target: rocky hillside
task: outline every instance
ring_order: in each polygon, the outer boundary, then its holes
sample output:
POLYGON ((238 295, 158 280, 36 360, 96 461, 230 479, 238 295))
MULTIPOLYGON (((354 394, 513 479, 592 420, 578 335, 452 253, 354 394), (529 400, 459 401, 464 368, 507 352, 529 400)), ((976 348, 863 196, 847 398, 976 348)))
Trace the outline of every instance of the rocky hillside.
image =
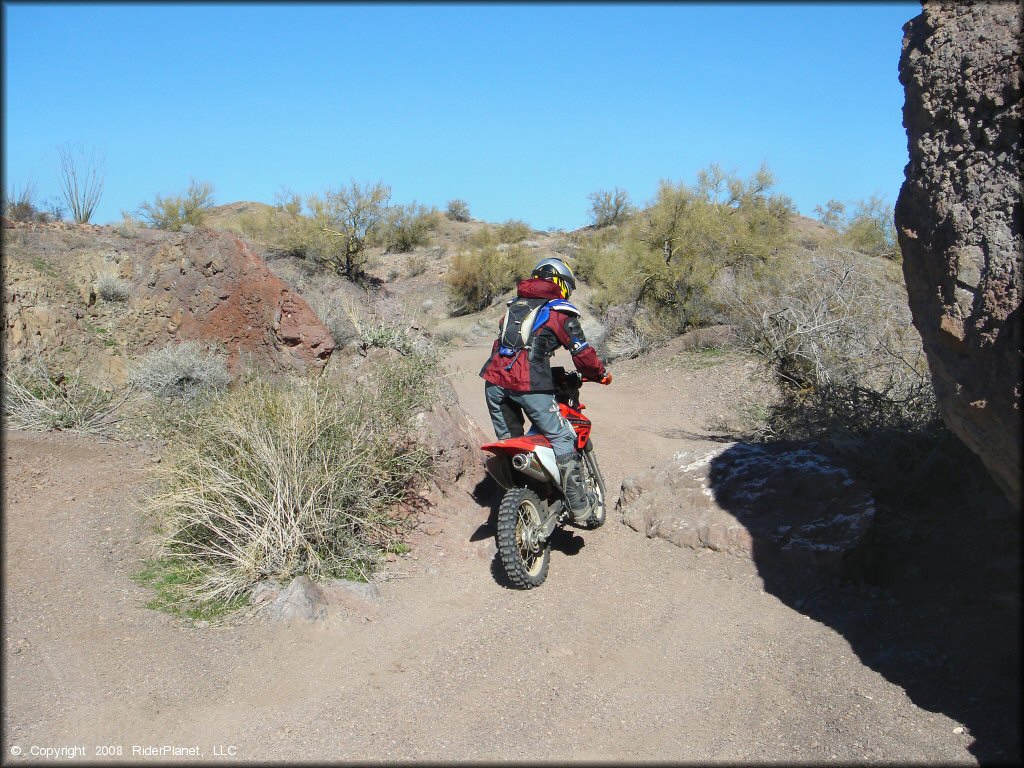
POLYGON ((297 292, 271 273, 249 244, 233 235, 211 230, 182 233, 64 224, 5 224, 5 354, 11 363, 40 357, 59 370, 76 369, 105 387, 123 385, 132 358, 175 341, 196 340, 217 344, 227 352, 230 366, 237 370, 246 356, 271 370, 298 369, 322 366, 336 346, 328 330, 297 292))

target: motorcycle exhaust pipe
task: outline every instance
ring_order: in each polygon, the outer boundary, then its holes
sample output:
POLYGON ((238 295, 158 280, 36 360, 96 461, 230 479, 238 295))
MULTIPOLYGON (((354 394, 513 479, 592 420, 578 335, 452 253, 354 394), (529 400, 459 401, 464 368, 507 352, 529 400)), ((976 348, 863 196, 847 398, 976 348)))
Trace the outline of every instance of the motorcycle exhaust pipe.
POLYGON ((532 478, 542 481, 550 481, 550 478, 537 461, 533 454, 523 453, 517 453, 512 458, 512 464, 515 469, 532 478))

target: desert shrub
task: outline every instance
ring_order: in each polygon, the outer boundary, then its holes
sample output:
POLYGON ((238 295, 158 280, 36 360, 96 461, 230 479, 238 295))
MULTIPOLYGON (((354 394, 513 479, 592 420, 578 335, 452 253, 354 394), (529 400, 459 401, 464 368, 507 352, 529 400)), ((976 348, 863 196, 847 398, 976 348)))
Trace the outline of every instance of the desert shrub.
POLYGON ((71 212, 73 221, 77 223, 85 223, 89 222, 101 197, 105 182, 104 158, 94 148, 87 150, 83 144, 75 144, 65 143, 57 147, 58 159, 58 175, 61 185, 61 193, 71 212))
POLYGON ((527 255, 520 244, 507 245, 496 242, 496 236, 484 230, 471 239, 471 247, 455 254, 445 278, 448 290, 451 315, 467 314, 487 308, 496 297, 515 286, 516 282, 528 276, 532 268, 527 255))
POLYGON ((208 182, 198 182, 192 179, 185 194, 165 197, 157 194, 152 202, 143 202, 138 209, 138 216, 154 228, 172 231, 179 231, 186 226, 197 227, 202 225, 206 214, 213 204, 213 186, 208 182))
POLYGON ((131 294, 131 287, 128 282, 115 276, 107 274, 104 274, 97 277, 95 284, 95 288, 98 296, 105 301, 115 303, 127 302, 131 294))
POLYGON ((429 245, 431 237, 431 232, 437 229, 439 222, 439 215, 437 210, 413 203, 409 205, 397 205, 390 208, 380 222, 375 239, 389 252, 406 253, 418 247, 429 245))
POLYGON ((374 313, 364 316, 352 301, 344 305, 344 310, 354 331, 355 339, 361 349, 366 350, 371 348, 392 349, 406 356, 425 348, 425 340, 417 331, 418 324, 415 318, 406 317, 402 313, 383 315, 374 313))
POLYGON ((843 232, 843 242, 848 247, 873 256, 878 256, 900 262, 902 258, 896 236, 893 207, 885 202, 882 197, 873 196, 867 200, 857 202, 852 215, 843 232))
POLYGON ((632 206, 626 191, 617 187, 612 190, 600 190, 588 195, 591 205, 592 224, 598 228, 623 224, 628 219, 632 212, 632 206))
POLYGON ((789 278, 746 286, 733 298, 742 336, 750 350, 762 357, 780 387, 782 400, 771 408, 761 429, 762 437, 823 440, 852 463, 859 472, 886 482, 910 482, 909 476, 931 460, 920 450, 942 432, 929 373, 918 334, 913 327, 899 273, 890 263, 848 252, 817 254, 804 262, 793 263, 789 278))
POLYGON ((61 430, 95 434, 109 434, 120 419, 118 412, 132 390, 104 391, 86 382, 77 371, 72 375, 52 374, 39 357, 34 363, 8 366, 3 372, 3 411, 7 425, 15 428, 36 431, 61 430))
MULTIPOLYGON (((352 280, 362 279, 367 265, 367 249, 376 242, 383 242, 388 231, 390 188, 381 182, 362 184, 354 181, 348 185, 303 198, 286 190, 277 192, 274 208, 243 217, 240 224, 245 235, 266 244, 270 258, 291 257, 306 259, 352 280)), ((410 220, 408 216, 400 221, 406 224, 410 220)), ((411 237, 416 237, 418 222, 411 237)))
POLYGON ((607 355, 606 360, 611 361, 618 359, 631 359, 639 356, 649 351, 652 346, 652 340, 642 327, 629 325, 620 328, 610 335, 606 344, 607 355))
POLYGON ((138 237, 139 230, 142 225, 140 221, 127 211, 121 211, 122 221, 113 225, 113 230, 122 237, 126 239, 133 239, 138 237))
POLYGON ((469 222, 471 218, 469 205, 466 201, 459 199, 453 199, 447 203, 446 216, 453 221, 463 222, 469 222))
POLYGON ((891 392, 901 402, 908 393, 924 394, 928 378, 919 338, 912 326, 904 291, 896 273, 881 264, 875 264, 846 251, 816 254, 802 264, 794 260, 784 279, 750 285, 736 296, 735 308, 750 348, 769 362, 779 378, 798 388, 807 389, 854 383, 880 393, 891 392))
POLYGON ((323 244, 321 234, 313 220, 305 215, 301 196, 287 191, 279 191, 275 196, 275 205, 269 209, 260 209, 253 213, 243 215, 238 222, 242 234, 267 246, 267 258, 292 257, 316 261, 316 250, 323 244))
POLYGON ((146 354, 136 361, 130 373, 130 381, 136 387, 163 397, 174 397, 190 401, 200 394, 209 394, 227 387, 231 380, 224 355, 212 348, 193 341, 186 341, 172 344, 146 354))
POLYGON ((607 258, 615 258, 621 250, 624 236, 623 230, 606 228, 588 232, 582 232, 573 236, 571 247, 563 249, 562 256, 575 256, 571 265, 577 281, 600 284, 597 275, 599 264, 607 258))
POLYGON ((887 203, 885 199, 876 195, 854 203, 852 211, 848 213, 847 205, 832 198, 823 206, 816 206, 815 210, 821 222, 835 233, 837 243, 842 246, 872 256, 882 257, 899 262, 902 258, 896 236, 893 207, 887 203))
POLYGON ((11 221, 24 222, 37 222, 44 223, 61 220, 66 212, 58 202, 46 201, 38 206, 36 202, 36 188, 34 183, 29 183, 20 188, 13 188, 3 195, 2 208, 3 216, 11 221))
POLYGON ((410 257, 407 263, 407 273, 409 277, 414 277, 425 273, 428 267, 428 261, 426 257, 422 255, 415 255, 410 257))
POLYGON ((533 230, 524 222, 520 220, 510 219, 495 227, 494 234, 498 243, 514 244, 519 243, 525 240, 531 235, 533 230))
POLYGON ((457 339, 464 340, 465 336, 463 330, 450 320, 439 324, 434 331, 432 335, 432 341, 441 344, 449 344, 453 342, 457 339))
POLYGON ((323 377, 277 382, 254 376, 215 398, 205 407, 194 410, 186 438, 173 445, 160 476, 161 486, 145 506, 161 523, 160 557, 186 564, 192 571, 178 598, 197 604, 237 598, 266 577, 285 581, 301 573, 312 577, 365 577, 401 534, 401 522, 392 509, 411 495, 415 482, 429 471, 430 451, 412 437, 414 413, 430 399, 428 367, 437 362, 415 356, 384 367, 376 377, 352 385, 345 391, 323 377))

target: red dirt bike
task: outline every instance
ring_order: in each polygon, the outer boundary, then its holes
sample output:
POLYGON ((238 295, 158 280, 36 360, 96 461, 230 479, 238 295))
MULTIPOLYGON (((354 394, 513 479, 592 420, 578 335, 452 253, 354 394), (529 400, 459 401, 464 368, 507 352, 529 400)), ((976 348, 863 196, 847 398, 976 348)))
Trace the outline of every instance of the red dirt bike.
MULTIPOLYGON (((485 461, 486 471, 506 490, 498 510, 496 539, 499 556, 509 580, 518 588, 529 589, 541 585, 547 577, 550 558, 550 538, 556 527, 565 524, 575 525, 566 499, 564 485, 549 440, 532 427, 526 435, 483 445, 481 449, 493 453, 485 461)), ((596 529, 606 522, 606 489, 590 436, 592 422, 581 413, 586 408, 579 400, 579 392, 584 379, 578 372, 555 367, 553 371, 557 399, 563 418, 569 423, 576 435, 576 448, 580 456, 585 487, 593 503, 592 515, 579 528, 596 529)))

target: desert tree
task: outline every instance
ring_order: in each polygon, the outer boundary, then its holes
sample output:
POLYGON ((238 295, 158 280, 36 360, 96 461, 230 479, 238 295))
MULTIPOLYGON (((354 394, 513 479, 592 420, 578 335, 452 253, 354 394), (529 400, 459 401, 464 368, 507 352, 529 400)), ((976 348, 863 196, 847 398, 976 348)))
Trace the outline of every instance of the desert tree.
POLYGON ((617 187, 612 190, 599 190, 588 195, 591 205, 591 213, 594 226, 600 228, 612 225, 618 225, 624 223, 631 214, 633 209, 626 191, 617 187))
POLYGON ((839 242, 846 247, 873 256, 878 256, 899 262, 901 258, 895 230, 893 207, 887 203, 884 197, 875 194, 869 198, 856 201, 852 204, 852 210, 848 212, 846 204, 831 198, 824 206, 816 206, 815 210, 820 221, 839 236, 839 242))
POLYGON ((319 261, 350 280, 362 274, 370 233, 385 217, 389 209, 391 189, 381 181, 363 184, 353 181, 349 185, 329 191, 322 197, 314 194, 307 199, 307 206, 318 231, 320 242, 315 254, 319 261))
POLYGON ((58 161, 58 173, 62 195, 76 224, 89 222, 102 195, 106 176, 103 157, 94 148, 88 149, 82 144, 63 143, 57 147, 58 161))
POLYGON ((825 226, 833 231, 838 232, 842 229, 845 224, 845 216, 846 208, 843 202, 833 199, 829 199, 824 206, 820 205, 815 206, 815 211, 820 222, 825 226))
POLYGON ((397 253, 407 253, 420 246, 428 245, 430 241, 430 233, 437 228, 441 214, 433 208, 418 204, 414 201, 408 205, 392 205, 369 234, 368 239, 385 248, 386 252, 397 253))
POLYGON ((454 199, 447 202, 446 216, 453 221, 464 222, 469 222, 471 218, 469 204, 465 201, 461 199, 454 199))
POLYGON ((878 256, 899 262, 902 258, 896 237, 893 208, 882 196, 874 195, 868 199, 857 202, 843 233, 843 239, 850 247, 873 256, 878 256))

